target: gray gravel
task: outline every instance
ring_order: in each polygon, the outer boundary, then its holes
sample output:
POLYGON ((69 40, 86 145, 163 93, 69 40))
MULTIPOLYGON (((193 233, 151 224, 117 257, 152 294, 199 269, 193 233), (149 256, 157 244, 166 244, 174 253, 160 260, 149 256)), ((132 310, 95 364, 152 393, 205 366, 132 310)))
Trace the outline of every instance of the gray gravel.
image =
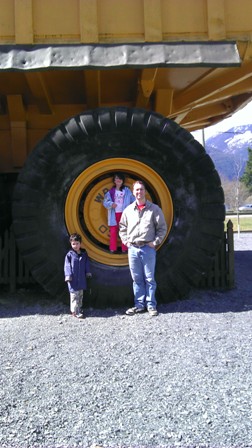
POLYGON ((115 447, 132 448, 166 447, 201 448, 239 448, 252 447, 252 408, 251 335, 252 299, 251 294, 252 234, 242 234, 235 238, 236 288, 227 292, 194 290, 188 299, 159 307, 160 315, 154 319, 145 314, 129 317, 124 315, 123 309, 86 310, 87 319, 80 321, 69 316, 67 305, 52 303, 46 294, 37 289, 21 290, 14 294, 6 292, 1 293, 1 324, 0 447, 33 448, 115 447))

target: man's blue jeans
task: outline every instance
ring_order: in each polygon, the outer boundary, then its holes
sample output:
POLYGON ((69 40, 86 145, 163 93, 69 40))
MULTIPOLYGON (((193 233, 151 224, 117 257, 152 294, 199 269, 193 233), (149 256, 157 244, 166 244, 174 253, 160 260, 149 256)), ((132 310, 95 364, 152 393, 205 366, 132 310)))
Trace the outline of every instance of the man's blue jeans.
POLYGON ((131 274, 133 281, 133 286, 135 306, 138 308, 143 308, 147 307, 147 309, 156 308, 156 300, 155 296, 156 286, 156 282, 154 277, 155 273, 156 257, 156 253, 155 249, 146 245, 140 248, 130 246, 128 252, 129 266, 131 274))

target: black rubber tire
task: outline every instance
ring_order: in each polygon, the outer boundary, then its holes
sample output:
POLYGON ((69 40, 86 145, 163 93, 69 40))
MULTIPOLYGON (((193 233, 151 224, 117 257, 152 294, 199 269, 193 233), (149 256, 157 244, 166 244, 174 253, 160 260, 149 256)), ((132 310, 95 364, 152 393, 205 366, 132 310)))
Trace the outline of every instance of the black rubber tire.
MULTIPOLYGON (((65 294, 63 271, 64 256, 69 247, 67 230, 65 225, 64 210, 67 193, 72 183, 83 170, 100 160, 116 157, 131 158, 151 166, 162 178, 170 190, 174 209, 174 221, 168 237, 157 254, 156 280, 158 284, 157 297, 160 302, 168 302, 185 296, 193 286, 198 286, 202 277, 209 269, 214 255, 218 249, 223 236, 225 212, 224 205, 224 197, 219 178, 212 161, 203 148, 191 134, 172 121, 152 112, 138 109, 118 108, 107 108, 90 111, 69 119, 50 132, 37 146, 32 152, 19 176, 14 195, 13 205, 14 229, 19 248, 36 281, 42 285, 51 295, 57 296, 65 294)), ((132 285, 128 267, 112 267, 91 261, 94 277, 92 284, 92 306, 123 306, 132 302, 132 285)))

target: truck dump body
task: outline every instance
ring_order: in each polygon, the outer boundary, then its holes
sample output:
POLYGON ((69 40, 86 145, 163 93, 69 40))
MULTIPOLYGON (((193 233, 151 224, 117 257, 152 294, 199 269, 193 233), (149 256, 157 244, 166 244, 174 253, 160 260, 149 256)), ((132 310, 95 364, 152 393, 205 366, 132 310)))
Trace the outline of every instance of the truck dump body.
POLYGON ((125 171, 129 187, 138 176, 147 182, 150 198, 164 209, 169 229, 166 241, 158 252, 160 259, 160 297, 169 299, 183 296, 191 285, 197 285, 201 276, 205 274, 223 235, 224 198, 219 179, 212 162, 189 132, 215 123, 232 114, 252 99, 252 85, 251 38, 252 24, 249 13, 250 1, 197 0, 31 0, 0 0, 1 17, 0 28, 0 157, 2 178, 9 183, 20 172, 13 196, 13 222, 19 249, 37 281, 55 296, 62 288, 61 266, 68 234, 77 230, 80 234, 92 260, 98 289, 96 293, 98 304, 101 294, 111 300, 111 269, 118 268, 120 295, 116 289, 113 297, 121 297, 123 303, 129 295, 127 258, 120 253, 112 259, 108 252, 108 229, 101 199, 111 184, 112 170, 125 171), (48 247, 44 240, 45 231, 57 242, 57 255, 48 260, 48 247))
POLYGON ((2 19, 0 25, 0 86, 1 171, 6 172, 17 172, 37 142, 55 125, 70 116, 91 108, 114 106, 143 107, 169 117, 190 131, 206 127, 232 114, 251 99, 251 22, 249 12, 250 0, 235 1, 195 0, 159 0, 93 0, 45 0, 7 1, 1 0, 0 5, 2 19), (6 147, 12 148, 12 156, 6 147))

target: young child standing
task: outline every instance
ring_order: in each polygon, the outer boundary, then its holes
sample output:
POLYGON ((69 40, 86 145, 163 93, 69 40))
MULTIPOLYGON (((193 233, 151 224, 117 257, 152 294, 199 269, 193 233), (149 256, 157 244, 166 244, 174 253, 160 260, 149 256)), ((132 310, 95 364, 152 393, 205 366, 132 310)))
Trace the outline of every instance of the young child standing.
MULTIPOLYGON (((104 207, 108 209, 108 224, 110 231, 110 241, 109 248, 111 253, 116 253, 117 249, 117 241, 119 229, 119 222, 122 215, 123 210, 130 204, 136 200, 132 193, 130 189, 124 185, 125 177, 123 173, 115 173, 113 176, 113 181, 114 185, 105 195, 103 203, 104 207)), ((127 253, 128 249, 123 243, 121 247, 123 253, 127 253)))
POLYGON ((76 233, 71 234, 69 239, 72 249, 66 254, 64 266, 65 280, 68 284, 68 288, 70 293, 70 310, 73 316, 80 318, 84 317, 81 311, 83 299, 83 290, 87 290, 87 283, 86 278, 93 277, 90 271, 89 260, 86 250, 81 248, 81 236, 76 233))

